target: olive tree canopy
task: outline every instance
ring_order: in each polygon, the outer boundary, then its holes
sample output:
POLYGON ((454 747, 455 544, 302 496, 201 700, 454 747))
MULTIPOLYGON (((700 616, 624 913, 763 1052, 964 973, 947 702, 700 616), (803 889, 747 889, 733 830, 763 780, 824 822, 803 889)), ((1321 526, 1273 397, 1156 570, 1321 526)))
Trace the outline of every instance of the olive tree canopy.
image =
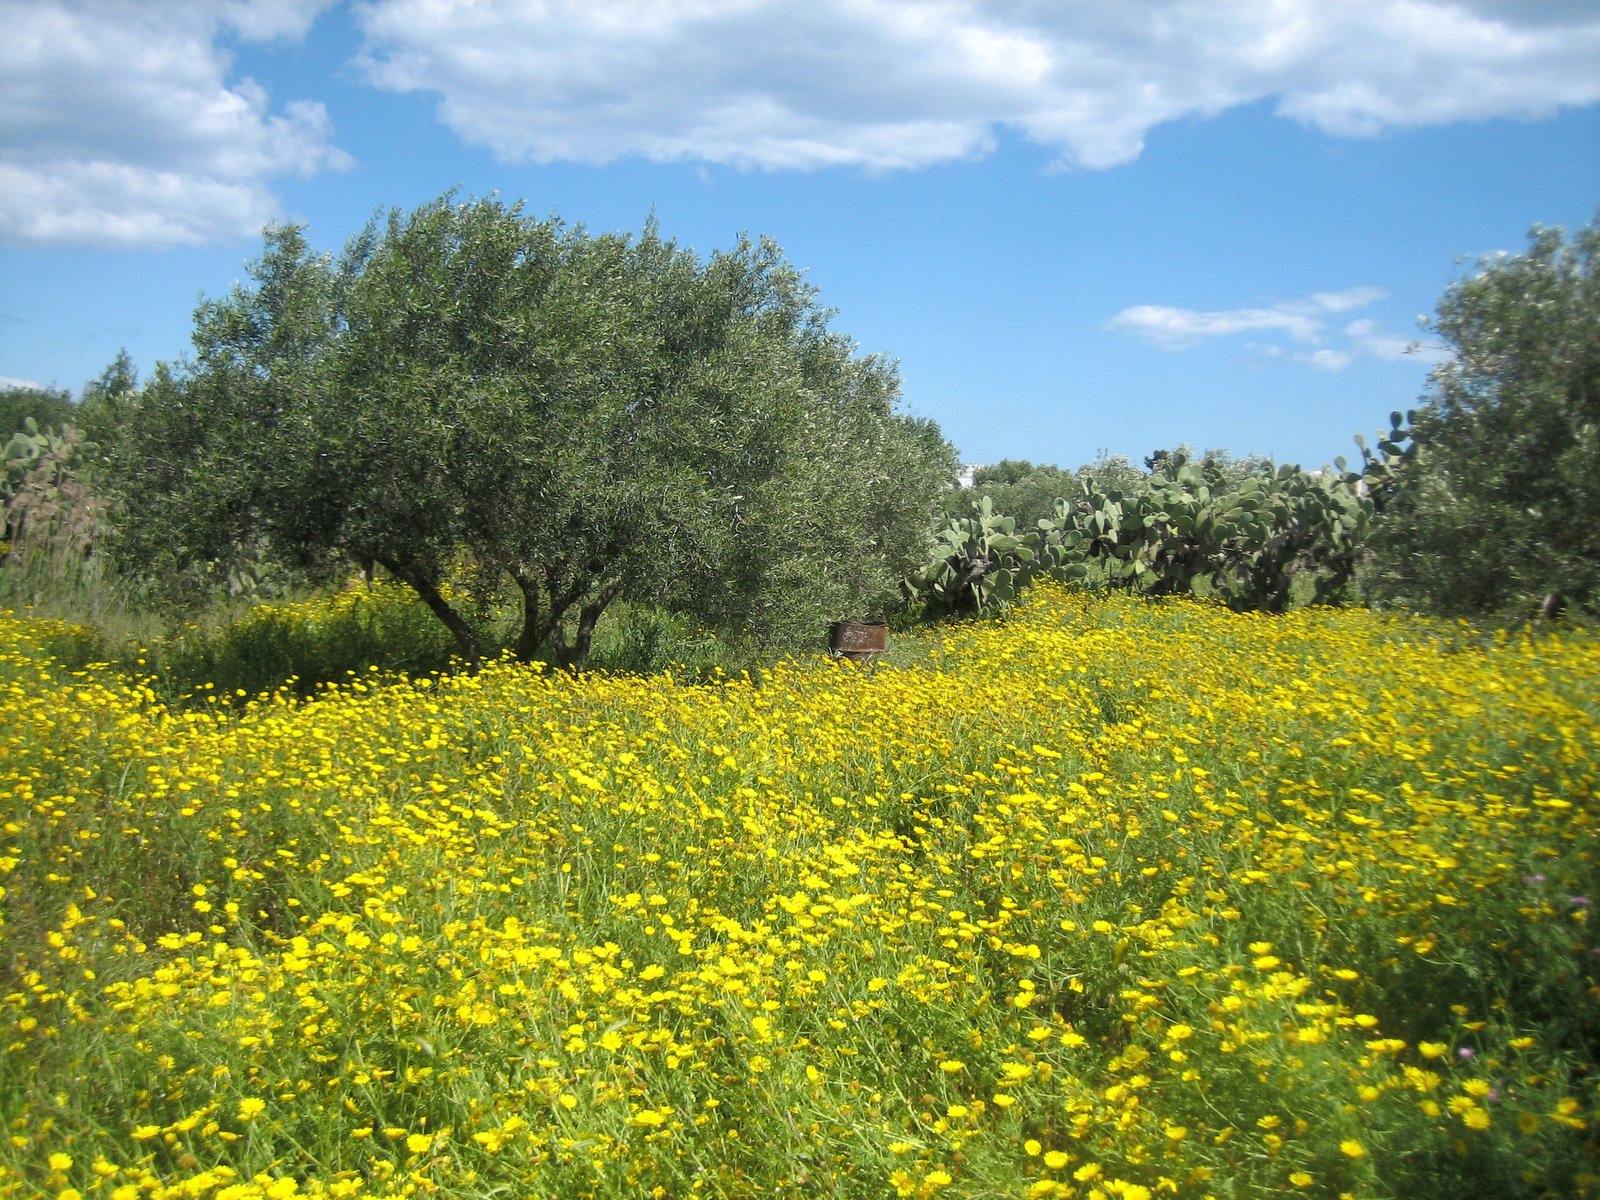
POLYGON ((314 254, 299 227, 270 227, 250 284, 197 309, 193 360, 159 368, 127 409, 114 460, 124 554, 148 566, 222 560, 246 544, 296 564, 346 560, 380 564, 422 598, 455 635, 465 659, 477 663, 485 636, 460 593, 460 568, 482 585, 514 585, 524 616, 515 649, 526 658, 551 645, 565 664, 582 665, 598 618, 620 596, 664 604, 777 643, 817 629, 820 621, 859 614, 894 595, 900 571, 921 552, 938 495, 954 476, 954 454, 933 425, 898 412, 898 371, 832 330, 813 290, 767 239, 700 259, 647 226, 641 235, 594 234, 490 200, 459 203, 450 196, 372 224, 337 256, 314 254))
POLYGON ((1453 357, 1434 371, 1423 405, 1412 414, 1412 451, 1377 530, 1378 569, 1375 590, 1446 612, 1530 611, 1541 599, 1548 609, 1567 602, 1590 607, 1600 600, 1600 226, 1599 220, 1569 236, 1559 229, 1535 227, 1526 253, 1492 257, 1445 292, 1431 327, 1451 349, 1453 357))

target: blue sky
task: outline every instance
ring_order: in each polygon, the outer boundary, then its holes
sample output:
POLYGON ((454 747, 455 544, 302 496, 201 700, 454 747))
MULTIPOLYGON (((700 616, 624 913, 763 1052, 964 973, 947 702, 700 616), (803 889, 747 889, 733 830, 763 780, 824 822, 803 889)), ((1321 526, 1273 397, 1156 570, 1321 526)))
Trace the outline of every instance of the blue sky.
POLYGON ((373 0, 360 4, 312 0, 0 0, 0 380, 81 388, 125 346, 142 372, 186 353, 194 304, 239 282, 267 221, 305 222, 313 244, 335 251, 379 209, 415 206, 448 190, 499 196, 598 230, 635 230, 654 212, 666 234, 703 252, 730 245, 741 231, 774 236, 862 349, 899 359, 907 409, 936 419, 968 463, 1019 457, 1073 467, 1104 451, 1134 458, 1181 442, 1321 466, 1417 400, 1440 353, 1417 321, 1480 255, 1521 249, 1532 224, 1584 226, 1600 212, 1600 2, 1500 0, 987 0, 547 0, 373 0))

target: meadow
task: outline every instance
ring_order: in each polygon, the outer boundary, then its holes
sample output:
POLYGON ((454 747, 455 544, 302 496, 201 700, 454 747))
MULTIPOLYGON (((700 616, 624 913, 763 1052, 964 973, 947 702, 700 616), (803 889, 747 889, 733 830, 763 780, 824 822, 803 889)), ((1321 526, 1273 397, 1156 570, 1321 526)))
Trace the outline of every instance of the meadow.
MULTIPOLYGON (((63 1200, 243 1200, 247 1197, 1209 1197, 1577 1197, 1600 1194, 1600 943, 1596 782, 1600 743, 1600 637, 1552 627, 1534 635, 1348 609, 1245 616, 1197 601, 1154 601, 1038 586, 1005 619, 897 636, 892 660, 866 669, 809 656, 738 674, 567 675, 498 662, 475 674, 404 677, 355 667, 311 693, 197 687, 180 704, 133 662, 98 664, 94 632, 56 622, 0 616, 0 885, 4 886, 0 1002, 0 1191, 63 1200)), ((392 600, 358 589, 291 613, 305 626, 392 600)))

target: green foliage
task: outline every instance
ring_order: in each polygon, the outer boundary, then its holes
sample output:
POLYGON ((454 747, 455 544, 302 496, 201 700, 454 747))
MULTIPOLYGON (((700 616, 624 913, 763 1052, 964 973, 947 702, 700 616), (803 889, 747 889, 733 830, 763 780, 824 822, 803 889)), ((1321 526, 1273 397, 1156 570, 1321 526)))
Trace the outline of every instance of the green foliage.
POLYGON ((946 505, 947 515, 965 515, 981 496, 989 498, 994 512, 1012 517, 1019 529, 1032 530, 1041 521, 1056 519, 1058 502, 1078 497, 1087 488, 1100 494, 1144 495, 1170 463, 1171 471, 1188 462, 1211 490, 1232 492, 1251 476, 1277 470, 1268 459, 1253 457, 1235 459, 1225 451, 1210 448, 1197 458, 1186 445, 1175 450, 1158 450, 1145 460, 1145 471, 1134 465, 1124 456, 1111 456, 1103 451, 1094 462, 1070 472, 1056 466, 1009 459, 975 469, 970 488, 952 495, 946 505))
POLYGON ((4 471, 0 478, 0 500, 4 513, 4 545, 0 563, 29 551, 63 551, 86 558, 102 517, 99 505, 84 476, 83 465, 97 450, 70 424, 59 429, 41 428, 30 415, 3 448, 4 471))
POLYGON ((129 597, 101 548, 106 531, 104 506, 93 485, 98 449, 73 426, 42 430, 28 417, 23 429, 12 437, 4 449, 4 473, 0 480, 0 515, 3 519, 3 536, 0 540, 0 606, 105 625, 121 625, 129 597))
POLYGON ((0 389, 0 440, 7 439, 14 433, 23 431, 29 419, 34 422, 36 434, 39 430, 52 429, 58 432, 66 425, 74 421, 75 409, 67 390, 48 387, 10 386, 0 389))
POLYGON ((1371 588, 1379 595, 1446 613, 1534 612, 1536 605, 1593 608, 1600 596, 1600 224, 1599 219, 1569 237, 1560 229, 1534 227, 1526 253, 1489 259, 1446 291, 1431 328, 1453 350, 1453 358, 1433 372, 1428 392, 1410 427, 1409 456, 1395 480, 1374 542, 1378 557, 1371 588))
POLYGON ((607 672, 647 676, 669 674, 683 682, 708 681, 736 677, 745 672, 759 677, 763 663, 770 662, 772 655, 748 638, 721 636, 684 613, 624 601, 618 603, 596 634, 590 663, 595 669, 607 672))
POLYGON ((1178 469, 1185 464, 1190 464, 1202 475, 1208 486, 1218 490, 1233 490, 1253 475, 1276 472, 1278 466, 1268 457, 1256 455, 1237 458, 1224 449, 1210 448, 1197 456, 1188 443, 1171 450, 1158 449, 1144 459, 1146 469, 1153 474, 1178 469))
POLYGON ((444 586, 454 564, 472 564, 477 604, 513 589, 523 609, 517 654, 583 665, 601 614, 620 597, 669 605, 707 624, 778 643, 840 615, 883 603, 916 551, 940 489, 954 472, 953 453, 932 426, 897 413, 898 374, 890 361, 857 355, 774 244, 746 242, 703 261, 647 228, 639 237, 588 234, 489 200, 458 204, 450 196, 368 227, 338 257, 314 255, 298 228, 269 229, 253 283, 197 311, 194 363, 162 366, 126 409, 113 460, 122 559, 167 574, 199 564, 232 564, 244 548, 310 571, 341 560, 380 565, 419 594, 474 665, 484 654, 486 629, 444 586))
POLYGON ((1031 528, 1037 521, 1051 516, 1057 500, 1068 495, 1076 483, 1073 474, 1054 465, 1034 464, 1026 460, 1007 460, 975 469, 970 497, 988 497, 995 511, 1009 515, 1023 528, 1031 528))
POLYGON ((269 693, 308 695, 321 686, 376 674, 420 676, 449 669, 455 646, 448 634, 412 592, 398 585, 381 583, 371 587, 355 586, 305 601, 215 607, 207 618, 174 627, 164 635, 118 650, 121 667, 131 675, 148 679, 159 694, 176 703, 203 704, 233 701, 269 693))
POLYGON ((0 403, 17 421, 14 432, 4 441, 11 424, 0 424, 4 463, 0 481, 0 504, 4 510, 4 535, 0 553, 0 603, 65 610, 85 619, 106 619, 121 590, 105 554, 97 553, 106 532, 105 505, 94 484, 104 441, 116 439, 120 404, 136 389, 137 375, 126 350, 96 379, 85 386, 82 402, 74 406, 65 391, 8 389, 0 403))
POLYGON ((122 422, 126 407, 138 390, 138 373, 130 355, 124 348, 97 378, 85 384, 74 417, 74 423, 84 430, 89 440, 105 445, 113 440, 122 422))
POLYGON ((1017 533, 1015 519, 996 512, 989 496, 985 495, 973 501, 968 515, 950 517, 936 536, 928 562, 904 580, 907 597, 920 600, 927 614, 933 617, 962 616, 1007 607, 1033 577, 1040 565, 1040 535, 1036 529, 1017 533))
POLYGON ((10 501, 43 457, 64 440, 52 431, 42 430, 32 415, 24 418, 20 427, 6 442, 3 452, 4 473, 0 477, 0 501, 10 501))
MULTIPOLYGON (((1091 484, 1103 491, 1115 490, 1129 492, 1143 489, 1146 477, 1145 472, 1134 466, 1126 456, 1113 456, 1102 451, 1094 461, 1079 468, 1074 474, 1074 482, 1078 484, 1091 484)), ((1069 487, 1058 499, 1074 494, 1076 489, 1069 487)))
MULTIPOLYGON (((1362 455, 1362 469, 1359 476, 1361 490, 1372 499, 1375 513, 1384 514, 1397 500, 1402 487, 1416 457, 1416 448, 1409 425, 1415 418, 1415 413, 1394 411, 1390 415, 1390 430, 1378 435, 1374 448, 1369 448, 1364 437, 1358 434, 1354 439, 1362 455)), ((1343 470, 1345 462, 1341 459, 1336 462, 1343 470)))
POLYGON ((1339 597, 1352 576, 1370 517, 1370 505, 1350 479, 1324 471, 1313 475, 1287 463, 1274 472, 1268 465, 1239 474, 1233 487, 1226 472, 1188 463, 1182 454, 1173 454, 1151 476, 1146 494, 1124 515, 1124 536, 1113 550, 1116 575, 1145 593, 1215 595, 1236 609, 1281 612, 1304 602, 1330 603, 1339 597))
MULTIPOLYGON (((1035 577, 1102 583, 1150 595, 1214 596, 1235 609, 1281 612, 1306 603, 1334 603, 1346 597, 1358 565, 1374 506, 1363 476, 1343 470, 1309 473, 1289 464, 1277 470, 1262 462, 1237 463, 1213 454, 1195 464, 1179 451, 1154 456, 1150 476, 1133 475, 1131 491, 1114 485, 1126 472, 1085 473, 1046 518, 1021 531, 984 496, 969 515, 950 518, 936 539, 929 563, 905 581, 908 594, 920 599, 931 616, 959 615, 1005 606, 1035 577)), ((1368 456, 1373 472, 1393 467, 1386 456, 1368 456)))

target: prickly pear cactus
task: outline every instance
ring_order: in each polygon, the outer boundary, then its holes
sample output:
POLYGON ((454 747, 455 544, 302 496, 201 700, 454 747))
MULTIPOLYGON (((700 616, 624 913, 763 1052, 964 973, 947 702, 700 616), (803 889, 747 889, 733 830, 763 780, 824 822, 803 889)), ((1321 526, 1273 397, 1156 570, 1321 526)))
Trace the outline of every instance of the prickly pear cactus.
POLYGON ((81 474, 82 456, 93 449, 72 426, 66 426, 58 433, 50 429, 41 430, 31 416, 4 447, 4 476, 0 494, 0 509, 4 515, 4 557, 11 558, 22 546, 69 545, 86 553, 100 512, 99 504, 81 474))
POLYGON ((952 519, 938 535, 928 565, 905 582, 908 595, 921 599, 931 615, 949 615, 1003 608, 1033 579, 1091 580, 1149 595, 1188 594, 1214 597, 1239 610, 1283 611, 1301 604, 1338 602, 1354 574, 1375 508, 1373 491, 1405 466, 1405 434, 1395 413, 1390 436, 1380 439, 1378 455, 1367 453, 1363 474, 1348 472, 1341 460, 1338 471, 1306 472, 1295 466, 1259 469, 1233 482, 1189 461, 1181 452, 1163 456, 1141 491, 1100 490, 1091 480, 1057 503, 1053 516, 1020 533, 983 498, 970 515, 952 519))
POLYGON ((25 419, 23 429, 13 434, 3 450, 4 473, 0 480, 0 504, 9 502, 33 471, 40 460, 53 452, 59 451, 67 444, 65 438, 48 429, 41 431, 34 418, 30 416, 25 419))
POLYGON ((931 616, 950 616, 976 613, 1009 605, 1035 574, 1038 564, 1038 537, 1032 532, 1017 534, 1014 519, 994 512, 990 497, 984 496, 974 505, 970 515, 952 517, 936 535, 928 563, 903 581, 908 598, 921 600, 931 616))
POLYGON ((1369 448, 1360 434, 1355 439, 1362 456, 1362 470, 1358 473, 1346 471, 1344 460, 1336 460, 1346 483, 1371 499, 1374 512, 1382 513, 1398 491, 1409 468, 1416 458, 1417 449, 1409 427, 1415 416, 1413 411, 1404 412, 1395 411, 1390 414, 1390 430, 1385 434, 1379 434, 1375 449, 1369 448))

